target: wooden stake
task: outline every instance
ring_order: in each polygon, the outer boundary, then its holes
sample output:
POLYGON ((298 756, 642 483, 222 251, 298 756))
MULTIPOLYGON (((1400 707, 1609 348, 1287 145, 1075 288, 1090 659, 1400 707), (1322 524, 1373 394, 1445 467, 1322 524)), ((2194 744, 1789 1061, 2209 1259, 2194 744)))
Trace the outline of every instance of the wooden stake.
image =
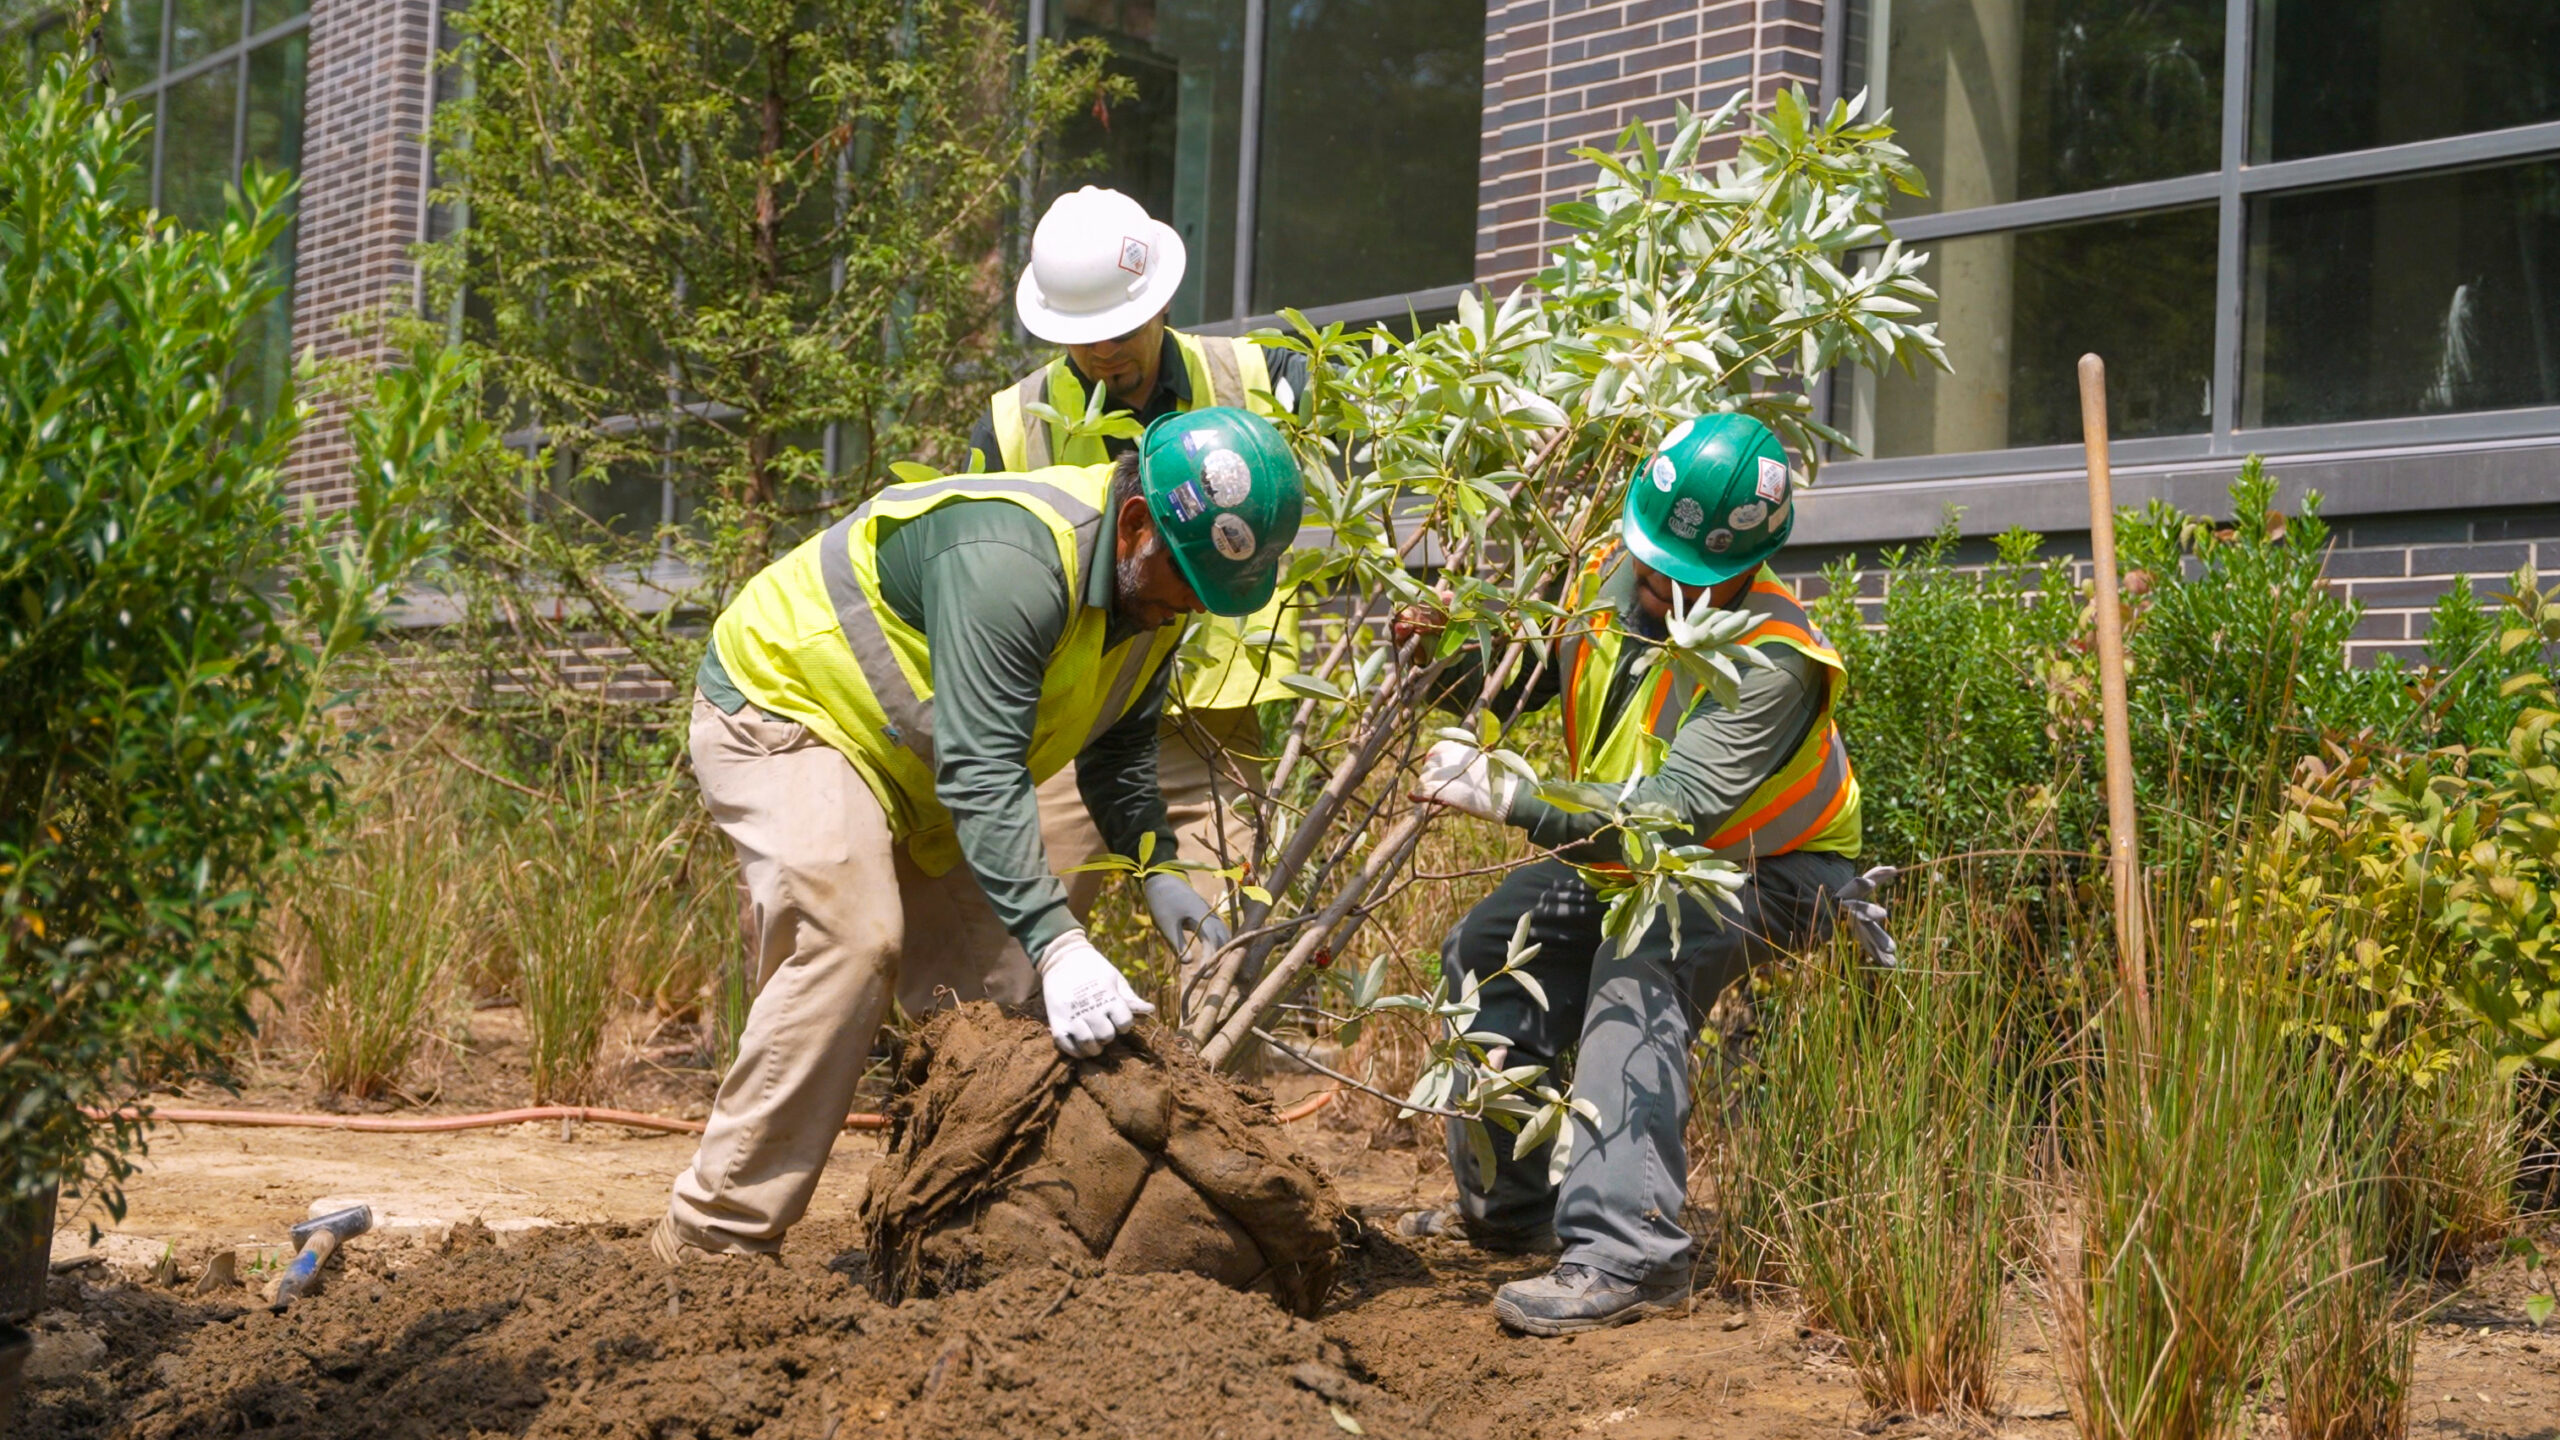
POLYGON ((2150 1010, 2147 976, 2147 928, 2131 750, 2119 586, 2116 569, 2104 362, 2097 354, 2086 354, 2078 364, 2091 518, 2097 651, 2099 660, 2110 843, 2110 873, 2116 905, 2116 932, 2122 981, 2140 1031, 2147 1033, 2150 1010))

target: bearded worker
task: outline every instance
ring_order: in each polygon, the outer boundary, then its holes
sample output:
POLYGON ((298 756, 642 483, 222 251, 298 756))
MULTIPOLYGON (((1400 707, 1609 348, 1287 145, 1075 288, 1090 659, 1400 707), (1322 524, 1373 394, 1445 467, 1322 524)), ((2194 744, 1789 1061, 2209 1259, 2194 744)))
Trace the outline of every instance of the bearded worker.
MULTIPOLYGON (((759 989, 691 1167, 678 1176, 652 1248, 670 1264, 705 1255, 772 1253, 806 1209, 892 998, 912 1013, 978 998, 1041 1009, 1062 1051, 1092 1056, 1150 1008, 1081 929, 1044 857, 1034 787, 1074 761, 1095 824, 1117 852, 1135 857, 1150 834, 1157 859, 1177 853, 1156 779, 1157 725, 1183 619, 1196 612, 1248 615, 1269 602, 1279 562, 1299 528, 1304 487, 1293 455, 1266 419, 1213 407, 1165 418, 1112 464, 950 477, 890 487, 750 581, 716 622, 692 708, 690 755, 710 813, 736 846, 749 895, 759 989)), ((1158 911, 1177 950, 1208 908, 1176 880, 1188 910, 1158 911)))
MULTIPOLYGON (((1187 256, 1180 235, 1119 192, 1087 186, 1054 201, 1034 231, 1029 261, 1016 290, 1016 314, 1026 331, 1063 349, 1054 359, 994 394, 970 436, 972 469, 1022 471, 1050 464, 1101 464, 1133 448, 1132 437, 1069 433, 1098 397, 1101 415, 1125 415, 1138 424, 1212 405, 1270 411, 1307 395, 1307 357, 1291 350, 1266 350, 1245 337, 1191 336, 1167 325, 1168 310, 1186 274, 1187 256)), ((1187 858, 1218 869, 1243 861, 1246 833, 1227 809, 1240 794, 1260 789, 1264 769, 1259 704, 1295 698, 1276 678, 1295 671, 1300 626, 1287 594, 1276 594, 1260 611, 1242 619, 1212 615, 1193 622, 1195 630, 1163 724, 1159 776, 1173 829, 1187 858)), ((1042 816, 1052 862, 1070 868, 1101 854, 1108 842, 1087 818, 1076 775, 1064 771, 1041 787, 1042 816)), ((1066 875, 1072 910, 1088 914, 1104 876, 1088 872, 1066 875)), ((1214 904, 1229 888, 1213 868, 1190 871, 1190 885, 1214 904)))
MULTIPOLYGON (((1424 1212, 1401 1221, 1406 1233, 1454 1233, 1487 1250, 1560 1254, 1550 1274, 1501 1286, 1493 1308, 1505 1327, 1548 1337, 1625 1322, 1687 1301, 1694 1244, 1683 1228, 1691 1044, 1717 995, 1756 963, 1828 936, 1844 905, 1859 897, 1860 791, 1832 714, 1844 669, 1791 590, 1767 568, 1792 529, 1792 480, 1783 447, 1756 419, 1713 414, 1677 426, 1629 482, 1618 542, 1602 547, 1574 583, 1574 610, 1594 612, 1587 631, 1562 638, 1549 671, 1498 704, 1560 702, 1571 778, 1634 787, 1625 802, 1670 806, 1694 842, 1748 869, 1736 913, 1682 903, 1677 945, 1663 916, 1623 952, 1601 934, 1606 902, 1574 864, 1552 857, 1515 871, 1465 915, 1443 946, 1443 971, 1489 982, 1473 1029, 1511 1037, 1495 1063, 1549 1065, 1573 1050, 1573 1094, 1596 1105, 1599 1124, 1574 1116, 1575 1142, 1560 1184, 1549 1183, 1546 1150, 1513 1160, 1502 1143, 1493 1183, 1482 1186, 1458 1121, 1450 1124, 1449 1157, 1460 1188, 1456 1213, 1424 1212), (1722 706, 1667 665, 1647 665, 1675 606, 1692 615, 1702 603, 1756 617, 1741 639, 1768 663, 1743 669, 1736 703, 1722 706), (1528 965, 1549 1001, 1542 1009, 1520 985, 1495 982, 1521 916, 1540 954, 1528 965)), ((1416 797, 1523 829, 1534 843, 1592 865, 1617 855, 1607 815, 1556 809, 1467 744, 1441 742, 1427 755, 1416 797)), ((1401 632, 1437 630, 1437 614, 1407 611, 1401 632)), ((1479 676, 1452 693, 1478 694, 1479 676)))

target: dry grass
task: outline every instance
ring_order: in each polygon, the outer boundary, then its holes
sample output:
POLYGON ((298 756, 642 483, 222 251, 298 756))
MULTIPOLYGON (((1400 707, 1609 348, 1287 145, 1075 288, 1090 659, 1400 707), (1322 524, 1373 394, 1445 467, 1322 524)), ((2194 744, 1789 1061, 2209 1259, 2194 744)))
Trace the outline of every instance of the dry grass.
POLYGON ((322 1090, 368 1100, 395 1090, 450 1008, 456 964, 473 909, 449 804, 450 783, 432 774, 400 777, 359 798, 335 844, 303 870, 281 914, 280 944, 291 996, 285 1011, 313 1048, 322 1090))

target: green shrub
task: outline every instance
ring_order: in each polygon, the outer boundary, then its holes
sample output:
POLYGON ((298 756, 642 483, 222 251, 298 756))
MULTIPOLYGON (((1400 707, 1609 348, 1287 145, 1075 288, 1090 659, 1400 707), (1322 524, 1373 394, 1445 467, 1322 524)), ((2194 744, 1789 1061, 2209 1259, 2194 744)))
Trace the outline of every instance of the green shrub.
POLYGON ((1996 558, 1976 572, 1952 564, 1953 527, 1923 546, 1885 551, 1880 626, 1867 626, 1855 604, 1862 578, 1852 557, 1826 572, 1828 593, 1813 606, 1816 619, 1842 652, 1848 676, 1839 715, 1861 779, 1866 846, 1877 856, 1900 862, 1962 850, 2087 847, 2095 812, 2091 792, 2072 783, 2095 739, 2072 713, 2077 708, 2053 687, 2077 682, 2065 659, 2080 628, 2080 595, 2065 561, 2039 558, 2041 537, 2014 529, 1996 540, 1996 558))
POLYGON ((2220 822, 2274 805, 2297 759, 2316 753, 2323 738, 2397 733, 2407 715, 2405 680, 2396 664, 2356 669, 2346 651, 2362 609, 2327 586, 2328 532, 2314 495, 2290 518, 2274 507, 2275 482, 2254 456, 2245 461, 2229 492, 2233 517, 2228 524, 2185 514, 2158 500, 2120 526, 2120 569, 2141 593, 2128 612, 2127 648, 2135 766, 2147 823, 2153 828, 2220 822))
POLYGON ((260 880, 272 860, 297 846, 330 797, 332 742, 318 725, 328 661, 367 635, 379 595, 427 543, 409 508, 416 476, 449 437, 443 419, 468 376, 452 365, 385 377, 360 425, 353 509, 326 519, 297 514, 281 490, 281 468, 300 416, 292 397, 265 411, 236 402, 233 388, 272 290, 264 266, 287 222, 288 182, 252 172, 212 233, 187 233, 139 205, 147 132, 65 55, 32 80, 20 66, 0 66, 0 821, 0 1196, 89 1181, 114 1215, 139 1123, 84 1116, 211 1064, 249 1024, 247 1000, 263 979, 260 880))

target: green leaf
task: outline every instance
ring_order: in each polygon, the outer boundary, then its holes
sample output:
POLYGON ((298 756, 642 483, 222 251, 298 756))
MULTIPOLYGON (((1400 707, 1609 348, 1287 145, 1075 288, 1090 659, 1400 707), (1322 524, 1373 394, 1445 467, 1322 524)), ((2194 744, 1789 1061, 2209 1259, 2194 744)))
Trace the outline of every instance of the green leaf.
POLYGON ((2524 1302, 2524 1309, 2529 1320, 2538 1329, 2545 1325, 2555 1310, 2555 1297, 2551 1292, 2530 1294, 2524 1302))
POLYGON ((901 460, 891 462, 889 469, 899 481, 911 483, 928 481, 941 478, 941 472, 934 467, 914 461, 901 460))

